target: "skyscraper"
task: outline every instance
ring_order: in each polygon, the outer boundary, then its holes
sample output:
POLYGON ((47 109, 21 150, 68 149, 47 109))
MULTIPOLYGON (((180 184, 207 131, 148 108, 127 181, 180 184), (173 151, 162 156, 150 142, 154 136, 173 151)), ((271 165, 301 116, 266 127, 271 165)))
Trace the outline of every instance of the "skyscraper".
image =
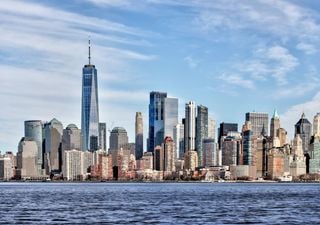
POLYGON ((184 124, 182 124, 178 123, 174 128, 173 138, 175 142, 175 146, 176 158, 179 159, 184 159, 184 124))
POLYGON ((103 149, 101 150, 106 151, 106 123, 99 123, 99 149, 103 149))
POLYGON ((227 123, 223 122, 221 123, 220 124, 219 131, 218 136, 219 134, 218 141, 219 146, 221 149, 221 138, 228 135, 228 132, 232 131, 237 132, 238 130, 238 124, 236 123, 227 123))
POLYGON ((178 99, 176 98, 165 98, 164 101, 164 137, 173 137, 173 131, 174 127, 178 124, 178 99))
POLYGON ((208 120, 208 138, 213 139, 216 141, 216 123, 214 119, 209 117, 208 120))
POLYGON ((275 138, 279 136, 278 133, 278 129, 280 129, 280 118, 277 112, 277 110, 275 110, 272 119, 271 117, 270 130, 270 136, 273 138, 275 138))
POLYGON ((127 131, 122 127, 114 127, 110 134, 110 138, 109 142, 110 146, 109 147, 111 151, 120 150, 120 148, 123 148, 128 147, 128 138, 127 131))
POLYGON ((81 130, 74 124, 70 124, 63 130, 62 141, 62 151, 77 149, 75 150, 81 150, 81 130))
POLYGON ((308 150, 311 137, 311 124, 305 116, 305 114, 303 113, 300 119, 295 125, 295 136, 299 133, 302 140, 302 144, 304 153, 308 153, 308 150))
POLYGON ((195 144, 196 136, 196 106, 195 102, 191 101, 185 105, 185 122, 184 126, 185 130, 184 137, 185 153, 189 151, 194 151, 196 148, 195 144))
POLYGON ((42 132, 43 126, 42 122, 39 120, 29 120, 24 122, 25 133, 24 135, 27 139, 31 139, 36 142, 37 146, 37 162, 38 174, 42 174, 41 173, 43 166, 43 152, 42 148, 43 134, 42 132))
POLYGON ((136 112, 135 123, 135 155, 137 160, 142 158, 143 154, 143 117, 141 112, 136 112))
POLYGON ((250 121, 251 123, 251 128, 254 136, 258 136, 262 134, 264 136, 268 136, 268 115, 267 113, 257 112, 247 112, 245 116, 245 121, 250 121))
POLYGON ((243 165, 253 165, 254 157, 253 138, 253 133, 251 129, 251 123, 250 121, 246 121, 244 126, 243 127, 242 133, 243 141, 242 139, 243 145, 243 165))
POLYGON ((317 137, 320 137, 320 113, 318 113, 314 116, 313 125, 313 135, 317 137))
POLYGON ((155 146, 159 145, 163 142, 164 138, 164 100, 167 96, 167 93, 159 92, 152 92, 150 93, 149 114, 149 130, 148 147, 147 151, 153 152, 155 147, 155 146))
POLYGON ((54 118, 49 122, 44 125, 45 155, 45 168, 47 171, 47 173, 51 171, 61 171, 62 159, 62 142, 63 126, 61 122, 54 118))
POLYGON ((94 65, 91 64, 90 45, 90 39, 89 42, 89 63, 83 67, 82 75, 82 104, 81 119, 82 141, 82 148, 84 151, 89 150, 95 150, 98 148, 99 128, 99 117, 98 94, 98 90, 97 71, 94 65))
POLYGON ((207 138, 208 136, 208 108, 204 106, 200 105, 201 106, 197 106, 197 110, 196 129, 196 149, 198 153, 198 160, 199 166, 203 166, 203 139, 207 138))

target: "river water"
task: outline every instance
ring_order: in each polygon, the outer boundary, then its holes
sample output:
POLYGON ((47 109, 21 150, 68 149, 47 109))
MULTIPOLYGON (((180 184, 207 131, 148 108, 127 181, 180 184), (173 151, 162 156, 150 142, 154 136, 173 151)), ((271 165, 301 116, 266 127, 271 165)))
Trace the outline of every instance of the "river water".
POLYGON ((0 183, 0 224, 146 224, 269 224, 320 224, 320 184, 297 184, 291 183, 285 184, 273 183, 161 183, 0 183))

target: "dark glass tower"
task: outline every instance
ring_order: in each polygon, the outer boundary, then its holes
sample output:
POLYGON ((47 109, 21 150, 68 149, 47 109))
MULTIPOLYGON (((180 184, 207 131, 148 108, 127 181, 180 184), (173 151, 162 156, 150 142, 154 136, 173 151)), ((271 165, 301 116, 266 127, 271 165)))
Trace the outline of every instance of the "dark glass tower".
POLYGON ((153 152, 155 147, 155 146, 159 145, 163 142, 164 138, 164 100, 167 96, 167 93, 159 92, 151 92, 150 94, 149 115, 149 130, 148 147, 147 151, 153 152))
POLYGON ((208 137, 208 108, 204 106, 201 105, 197 107, 197 111, 196 128, 196 149, 198 153, 198 158, 199 166, 203 166, 203 140, 208 137))
POLYGON ((295 135, 299 134, 302 140, 303 147, 304 153, 308 153, 310 140, 311 139, 312 131, 311 124, 305 116, 305 114, 303 113, 300 120, 295 124, 295 135))
POLYGON ((89 42, 89 63, 83 67, 82 86, 82 102, 81 119, 82 141, 82 148, 84 151, 89 150, 93 151, 97 149, 99 145, 98 141, 99 137, 99 117, 98 96, 98 92, 97 71, 94 65, 91 64, 90 45, 90 39, 89 42))

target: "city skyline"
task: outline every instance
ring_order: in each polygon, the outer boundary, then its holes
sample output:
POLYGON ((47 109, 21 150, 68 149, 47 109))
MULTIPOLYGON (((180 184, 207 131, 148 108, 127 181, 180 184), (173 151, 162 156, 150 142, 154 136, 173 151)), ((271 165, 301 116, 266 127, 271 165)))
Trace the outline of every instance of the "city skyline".
POLYGON ((183 116, 185 103, 191 100, 209 108, 209 116, 215 119, 217 125, 221 122, 244 124, 243 116, 248 111, 266 112, 271 116, 274 109, 278 110, 281 120, 281 125, 290 133, 289 138, 293 138, 295 124, 304 111, 310 122, 320 108, 320 95, 318 91, 317 62, 319 42, 316 37, 320 35, 318 4, 311 1, 281 1, 273 2, 261 1, 253 3, 228 1, 233 4, 223 4, 218 0, 215 5, 205 0, 202 5, 194 1, 142 1, 138 4, 134 5, 128 1, 89 1, 64 3, 56 1, 6 1, 0 6, 3 34, 0 39, 3 51, 0 57, 0 67, 3 73, 8 75, 0 78, 2 85, 0 99, 4 106, 0 113, 0 151, 16 150, 24 131, 23 120, 50 120, 56 117, 64 126, 73 123, 80 127, 81 95, 81 67, 87 62, 87 37, 92 36, 94 54, 92 61, 99 69, 100 120, 106 122, 108 128, 118 126, 124 127, 128 132, 130 142, 134 140, 134 120, 135 112, 141 112, 144 116, 144 133, 146 138, 148 131, 148 101, 149 92, 154 90, 166 92, 179 99, 179 123, 183 116), (235 12, 234 17, 227 16, 228 12, 235 12), (208 14, 209 10, 216 12, 215 16, 208 14), (231 38, 233 33, 238 33, 237 37, 231 38), (236 23, 237 18, 245 23, 236 23), (272 16, 277 20, 278 24, 273 22, 272 16), (164 19, 172 23, 162 23, 164 19), (89 25, 92 31, 86 30, 89 25), (188 25, 191 29, 185 30, 188 25))

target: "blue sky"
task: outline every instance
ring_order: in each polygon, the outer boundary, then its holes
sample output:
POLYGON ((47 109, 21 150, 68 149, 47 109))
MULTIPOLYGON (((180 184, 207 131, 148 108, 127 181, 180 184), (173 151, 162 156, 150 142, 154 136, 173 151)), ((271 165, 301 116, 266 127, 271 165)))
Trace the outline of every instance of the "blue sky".
POLYGON ((147 136, 147 125, 149 92, 153 90, 166 91, 171 96, 178 97, 180 106, 179 113, 182 118, 184 104, 190 100, 208 106, 210 115, 218 122, 238 122, 240 128, 243 123, 245 111, 263 111, 271 114, 276 107, 281 117, 281 124, 292 137, 294 123, 298 121, 303 110, 311 122, 316 112, 320 111, 319 71, 320 21, 320 2, 309 0, 302 1, 260 0, 255 1, 217 0, 188 1, 182 0, 80 0, 60 1, 56 0, 28 1, 2 0, 0 7, 0 71, 0 101, 2 106, 0 112, 0 151, 12 150, 16 151, 19 139, 23 136, 23 120, 38 119, 48 121, 55 117, 66 126, 71 122, 80 126, 81 88, 81 69, 87 61, 87 40, 90 35, 92 42, 92 61, 98 68, 100 112, 100 121, 106 121, 108 127, 117 126, 124 126, 129 134, 130 141, 133 141, 135 112, 140 110, 144 114, 145 136, 147 136))

